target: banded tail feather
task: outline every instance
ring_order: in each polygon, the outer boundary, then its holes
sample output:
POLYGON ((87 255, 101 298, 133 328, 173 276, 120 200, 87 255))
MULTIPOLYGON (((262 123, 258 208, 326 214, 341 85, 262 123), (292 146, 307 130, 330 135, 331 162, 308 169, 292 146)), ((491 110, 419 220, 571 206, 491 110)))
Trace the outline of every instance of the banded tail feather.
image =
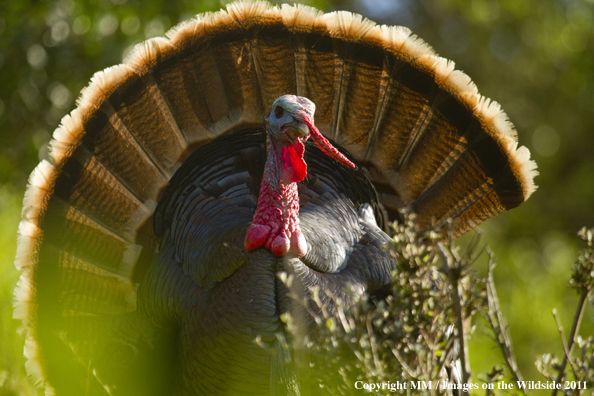
POLYGON ((416 213, 419 226, 443 225, 452 217, 454 234, 459 236, 484 221, 524 202, 535 189, 536 167, 526 147, 518 147, 515 130, 498 104, 481 96, 470 79, 404 27, 380 26, 358 15, 345 12, 324 13, 306 6, 275 6, 259 1, 239 1, 216 13, 200 15, 168 31, 167 38, 154 38, 136 46, 123 63, 95 74, 79 98, 76 109, 62 120, 51 141, 49 160, 41 162, 32 173, 24 201, 16 265, 23 272, 16 293, 15 316, 23 321, 28 371, 51 394, 124 394, 152 375, 142 372, 161 357, 174 368, 154 377, 159 386, 141 388, 154 395, 169 388, 180 394, 239 393, 242 382, 257 392, 270 383, 269 373, 293 379, 288 370, 277 367, 260 352, 239 342, 260 334, 269 343, 283 327, 278 316, 289 306, 275 272, 292 271, 303 296, 310 296, 306 289, 317 284, 337 290, 347 281, 369 291, 387 284, 393 264, 378 247, 388 239, 379 229, 397 218, 399 209, 409 206, 416 213), (309 98, 315 105, 315 125, 357 168, 344 169, 307 140, 309 133, 295 113, 291 133, 302 133, 291 152, 308 163, 308 176, 296 187, 301 226, 307 245, 299 245, 297 257, 281 258, 262 247, 248 253, 242 244, 258 203, 258 193, 266 171, 267 144, 278 98, 286 94, 309 98), (249 304, 221 293, 232 289, 232 284, 260 303, 250 317, 249 304), (229 389, 216 373, 224 367, 221 355, 234 349, 229 389), (201 303, 216 296, 222 300, 215 313, 201 303), (264 285, 261 293, 241 282, 240 275, 264 285), (107 352, 115 349, 122 362, 112 363, 107 352), (179 347, 198 339, 199 343, 181 354, 179 347), (244 316, 221 310, 242 308, 248 312, 244 316), (253 376, 246 357, 255 355, 253 376), (195 357, 220 366, 208 368, 195 357), (342 233, 336 233, 337 224, 348 225, 342 233), (122 385, 128 373, 136 379, 122 385), (375 216, 363 214, 370 207, 375 216), (375 242, 364 246, 365 237, 375 242))

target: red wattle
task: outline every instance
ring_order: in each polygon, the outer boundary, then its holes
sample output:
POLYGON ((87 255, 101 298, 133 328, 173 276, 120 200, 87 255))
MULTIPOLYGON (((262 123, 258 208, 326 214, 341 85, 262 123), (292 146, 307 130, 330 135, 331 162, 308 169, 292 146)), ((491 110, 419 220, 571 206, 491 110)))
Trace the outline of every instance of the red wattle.
POLYGON ((300 258, 306 255, 307 251, 307 244, 305 239, 299 227, 297 227, 291 236, 290 252, 295 254, 300 258))
POLYGON ((302 142, 299 141, 294 144, 281 148, 281 155, 283 167, 281 173, 281 181, 286 184, 301 182, 306 177, 307 171, 307 166, 303 158, 304 150, 304 146, 302 142))
POLYGON ((289 251, 290 247, 290 240, 283 231, 273 240, 270 251, 274 254, 280 256, 286 255, 289 251))
POLYGON ((261 246, 265 243, 269 236, 271 232, 271 227, 267 225, 257 224, 252 223, 249 227, 244 242, 244 246, 247 251, 251 251, 261 246))

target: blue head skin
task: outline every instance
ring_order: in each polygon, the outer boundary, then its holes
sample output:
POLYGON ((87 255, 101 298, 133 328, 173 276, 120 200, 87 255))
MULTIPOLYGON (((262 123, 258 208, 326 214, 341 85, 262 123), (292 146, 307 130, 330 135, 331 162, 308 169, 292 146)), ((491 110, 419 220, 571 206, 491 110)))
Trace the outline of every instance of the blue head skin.
POLYGON ((276 141, 280 143, 290 144, 294 144, 299 140, 306 141, 310 134, 310 129, 305 120, 309 119, 313 121, 313 117, 315 110, 315 104, 306 98, 293 95, 285 95, 276 99, 272 106, 271 112, 268 118, 268 133, 276 141))

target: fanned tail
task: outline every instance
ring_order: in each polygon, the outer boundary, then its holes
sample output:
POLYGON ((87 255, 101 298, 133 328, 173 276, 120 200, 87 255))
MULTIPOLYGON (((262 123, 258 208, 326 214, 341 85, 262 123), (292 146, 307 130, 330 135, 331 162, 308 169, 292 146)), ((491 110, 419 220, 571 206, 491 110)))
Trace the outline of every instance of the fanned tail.
MULTIPOLYGON (((405 28, 380 26, 347 13, 338 12, 322 16, 327 28, 326 34, 317 36, 315 44, 307 52, 303 48, 295 52, 308 54, 307 60, 301 62, 304 76, 315 76, 315 87, 303 93, 317 104, 316 123, 324 135, 331 136, 346 148, 367 168, 390 218, 398 219, 398 210, 404 206, 410 206, 416 214, 421 228, 431 223, 444 224, 448 218, 454 218, 454 234, 460 235, 485 220, 512 208, 526 200, 534 190, 535 163, 529 159, 529 151, 523 147, 518 148, 515 130, 498 104, 481 96, 468 76, 454 69, 454 63, 438 57, 429 46, 405 28)), ((300 46, 305 46, 305 38, 297 40, 300 46)))

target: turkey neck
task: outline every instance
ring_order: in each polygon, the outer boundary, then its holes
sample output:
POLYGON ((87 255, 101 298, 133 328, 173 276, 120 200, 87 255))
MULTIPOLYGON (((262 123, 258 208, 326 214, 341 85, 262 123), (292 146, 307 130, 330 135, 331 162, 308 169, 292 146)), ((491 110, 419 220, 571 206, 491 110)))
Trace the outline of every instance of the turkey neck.
MULTIPOLYGON (((292 253, 300 257, 304 256, 307 250, 307 246, 299 226, 299 202, 297 182, 303 180, 302 175, 295 175, 293 163, 287 163, 287 158, 282 158, 288 146, 275 140, 267 132, 267 156, 256 210, 252 223, 248 229, 245 241, 245 247, 249 252, 263 245, 277 256, 281 256, 292 253)), ((291 153, 297 152, 297 161, 303 161, 303 143, 299 141, 293 145, 291 153)))

